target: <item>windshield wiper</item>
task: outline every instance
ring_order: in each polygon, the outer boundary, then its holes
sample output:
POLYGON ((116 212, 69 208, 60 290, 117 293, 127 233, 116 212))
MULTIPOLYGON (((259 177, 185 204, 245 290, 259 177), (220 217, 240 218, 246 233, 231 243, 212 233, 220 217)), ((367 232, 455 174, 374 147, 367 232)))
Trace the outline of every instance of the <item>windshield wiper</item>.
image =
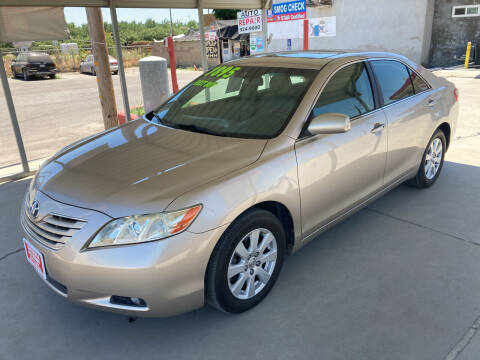
POLYGON ((159 114, 154 111, 152 111, 148 114, 152 114, 155 119, 161 124, 168 127, 184 130, 201 133, 218 136, 226 136, 221 134, 220 134, 213 131, 207 128, 202 127, 192 124, 185 124, 173 123, 166 120, 162 118, 159 114))
POLYGON ((225 136, 209 129, 192 124, 182 124, 174 123, 176 124, 169 123, 169 127, 170 126, 183 130, 191 131, 201 133, 218 136, 225 136))
POLYGON ((161 118, 159 114, 152 110, 151 112, 146 115, 152 114, 153 116, 160 124, 171 127, 175 127, 171 123, 167 121, 162 118, 161 118))

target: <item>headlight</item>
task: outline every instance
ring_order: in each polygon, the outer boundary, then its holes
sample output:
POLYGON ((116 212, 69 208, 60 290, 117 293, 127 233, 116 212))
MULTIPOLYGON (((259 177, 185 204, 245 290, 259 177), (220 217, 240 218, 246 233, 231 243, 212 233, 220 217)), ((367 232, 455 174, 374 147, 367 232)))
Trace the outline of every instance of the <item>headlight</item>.
POLYGON ((116 219, 105 225, 88 245, 88 248, 138 243, 162 239, 179 233, 187 229, 195 219, 203 206, 197 205, 193 207, 177 211, 147 215, 132 216, 116 219))

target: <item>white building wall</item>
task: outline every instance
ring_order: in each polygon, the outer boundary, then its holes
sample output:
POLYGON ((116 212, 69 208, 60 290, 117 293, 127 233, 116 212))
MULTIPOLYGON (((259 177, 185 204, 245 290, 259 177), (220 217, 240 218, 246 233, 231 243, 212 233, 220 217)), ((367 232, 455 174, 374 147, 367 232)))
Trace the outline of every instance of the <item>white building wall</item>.
MULTIPOLYGON (((373 51, 387 51, 402 54, 417 62, 427 62, 430 43, 431 21, 433 14, 432 0, 333 0, 333 5, 307 9, 307 18, 313 18, 331 16, 336 16, 336 37, 317 37, 309 39, 309 49, 338 50, 373 51)), ((287 50, 287 39, 270 29, 273 27, 269 24, 269 31, 272 35, 272 39, 268 47, 268 51, 282 51, 287 50)), ((299 31, 298 37, 292 37, 292 50, 298 50, 303 49, 303 32, 299 31)), ((285 2, 280 0, 274 0, 273 3, 285 2)))

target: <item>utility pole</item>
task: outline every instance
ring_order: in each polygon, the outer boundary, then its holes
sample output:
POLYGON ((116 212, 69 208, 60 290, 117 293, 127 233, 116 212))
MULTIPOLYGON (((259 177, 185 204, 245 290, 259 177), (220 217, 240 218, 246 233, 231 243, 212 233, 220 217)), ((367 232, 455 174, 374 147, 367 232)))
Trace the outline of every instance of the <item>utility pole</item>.
POLYGON ((169 8, 170 14, 170 26, 171 34, 172 38, 174 34, 173 31, 173 27, 172 14, 172 10, 173 9, 169 8))
POLYGON ((110 69, 109 58, 107 48, 103 20, 101 10, 99 7, 85 7, 86 11, 90 36, 92 45, 92 50, 94 57, 94 61, 99 97, 101 105, 105 129, 109 129, 118 125, 116 104, 112 77, 110 69))

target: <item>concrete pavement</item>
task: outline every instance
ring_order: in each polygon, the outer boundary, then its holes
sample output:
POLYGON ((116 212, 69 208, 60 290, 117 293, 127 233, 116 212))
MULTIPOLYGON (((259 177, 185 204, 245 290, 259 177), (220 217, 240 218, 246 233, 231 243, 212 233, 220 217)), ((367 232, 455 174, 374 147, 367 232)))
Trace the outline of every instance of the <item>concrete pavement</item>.
POLYGON ((451 77, 460 90, 461 112, 459 128, 448 152, 441 176, 434 186, 423 191, 402 185, 313 241, 299 252, 288 258, 276 285, 265 301, 251 311, 238 315, 227 315, 206 307, 191 313, 167 319, 139 319, 131 324, 126 317, 72 305, 51 291, 39 278, 25 259, 21 246, 18 212, 29 180, 0 184, 0 299, 0 340, 1 358, 6 360, 31 358, 114 359, 123 358, 146 359, 343 359, 393 360, 418 359, 475 360, 480 358, 480 275, 480 237, 479 233, 480 183, 480 126, 477 114, 480 110, 480 80, 451 77))

